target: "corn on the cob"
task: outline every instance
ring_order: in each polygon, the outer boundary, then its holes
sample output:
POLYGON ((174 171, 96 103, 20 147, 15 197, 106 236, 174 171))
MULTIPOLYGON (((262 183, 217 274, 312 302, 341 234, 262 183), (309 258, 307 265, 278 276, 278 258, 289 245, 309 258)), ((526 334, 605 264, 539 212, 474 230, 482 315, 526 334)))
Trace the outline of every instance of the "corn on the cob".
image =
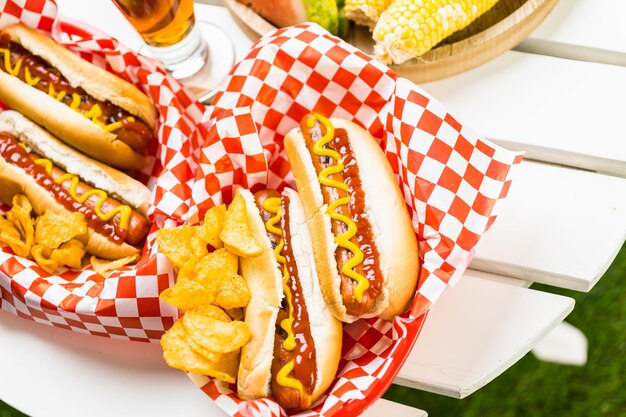
POLYGON ((453 33, 464 28, 494 5, 498 0, 394 0, 390 7, 384 11, 375 27, 373 35, 375 42, 375 54, 382 62, 399 64, 411 58, 421 56, 441 41, 453 33))
POLYGON ((338 9, 336 0, 302 0, 306 11, 308 21, 317 23, 333 34, 338 34, 338 9))
POLYGON ((347 18, 354 21, 358 24, 362 25, 369 26, 371 31, 373 29, 383 11, 389 7, 393 0, 346 0, 344 12, 347 18))

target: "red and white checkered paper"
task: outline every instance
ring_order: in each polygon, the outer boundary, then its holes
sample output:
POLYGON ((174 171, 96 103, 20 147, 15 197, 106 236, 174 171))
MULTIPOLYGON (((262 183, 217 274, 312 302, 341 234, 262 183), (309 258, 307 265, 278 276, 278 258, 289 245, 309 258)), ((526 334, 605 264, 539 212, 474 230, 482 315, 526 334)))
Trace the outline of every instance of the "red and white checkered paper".
MULTIPOLYGON (((414 84, 312 23, 283 29, 265 35, 233 69, 212 107, 204 108, 151 61, 126 50, 109 37, 73 22, 55 20, 56 8, 51 0, 24 0, 17 4, 10 0, 0 14, 0 26, 19 19, 48 32, 87 59, 135 83, 152 97, 161 112, 158 144, 149 150, 155 156, 153 167, 142 173, 142 177, 154 191, 150 216, 156 227, 197 222, 212 205, 230 201, 235 184, 251 188, 295 186, 282 145, 284 135, 310 111, 353 120, 378 138, 398 178, 419 241, 421 268, 419 287, 410 311, 390 322, 375 319, 363 320, 344 326, 343 353, 338 374, 327 394, 310 410, 297 415, 357 415, 387 390, 416 340, 428 308, 448 286, 454 285, 470 261, 481 236, 492 224, 509 189, 511 168, 521 160, 521 155, 496 147, 456 121, 444 107, 414 84)), ((32 262, 15 256, 6 247, 0 254, 1 308, 21 316, 78 331, 129 339, 156 341, 177 317, 177 311, 159 302, 158 293, 175 281, 171 266, 155 249, 153 232, 148 238, 140 264, 117 273, 103 282, 89 269, 50 277, 32 262)), ((277 416, 286 414, 273 400, 241 401, 233 394, 233 386, 196 377, 192 379, 231 416, 277 416)))
MULTIPOLYGON (((235 66, 225 84, 225 90, 217 94, 209 119, 216 121, 211 127, 208 144, 202 151, 198 179, 207 178, 196 183, 193 188, 201 198, 197 203, 200 213, 209 207, 205 196, 216 192, 221 184, 222 195, 231 196, 234 182, 254 189, 258 187, 280 188, 294 183, 282 144, 284 136, 309 112, 314 111, 330 116, 349 119, 366 128, 379 142, 398 177, 419 241, 421 269, 418 290, 409 312, 391 322, 376 319, 362 320, 344 326, 343 353, 336 380, 327 393, 311 410, 296 415, 301 416, 357 415, 380 396, 390 385, 417 338, 427 310, 446 288, 456 282, 469 263, 481 236, 495 220, 501 202, 510 187, 510 169, 522 159, 521 154, 508 151, 489 143, 456 121, 441 104, 411 82, 400 77, 383 65, 314 24, 305 24, 271 32, 256 43, 245 58, 235 66), (218 166, 230 166, 235 170, 216 174, 218 166)), ((272 400, 240 401, 227 384, 194 378, 195 382, 229 414, 239 416, 286 415, 272 400)))
POLYGON ((192 204, 191 185, 198 165, 192 154, 194 150, 201 148, 208 131, 201 121, 206 109, 180 83, 169 76, 153 61, 129 51, 109 36, 74 21, 56 19, 57 7, 53 0, 9 0, 0 4, 0 27, 21 21, 48 34, 87 60, 108 70, 135 84, 153 100, 160 112, 158 138, 149 149, 150 164, 137 176, 154 190, 149 216, 154 224, 143 251, 143 256, 138 264, 116 272, 105 281, 89 267, 82 271, 67 270, 51 277, 34 262, 14 255, 8 247, 0 248, 0 308, 22 317, 76 331, 122 339, 157 342, 178 317, 177 309, 159 301, 159 293, 173 284, 175 276, 170 263, 154 246, 156 227, 181 225, 192 204))

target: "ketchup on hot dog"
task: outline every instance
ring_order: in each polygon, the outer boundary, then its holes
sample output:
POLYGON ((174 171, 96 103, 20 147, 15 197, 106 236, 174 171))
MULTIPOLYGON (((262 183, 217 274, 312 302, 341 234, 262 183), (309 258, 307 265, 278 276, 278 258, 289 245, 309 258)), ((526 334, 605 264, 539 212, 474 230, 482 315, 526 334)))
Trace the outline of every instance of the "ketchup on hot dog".
POLYGON ((324 201, 329 207, 328 212, 331 219, 332 230, 338 245, 335 254, 341 280, 341 292, 348 315, 360 315, 366 313, 371 309, 382 290, 383 276, 379 266, 379 254, 375 244, 370 224, 365 211, 365 197, 353 151, 344 129, 333 129, 331 125, 325 125, 323 120, 310 116, 302 119, 300 127, 320 181, 324 201))
POLYGON ((144 239, 150 227, 149 221, 135 210, 106 195, 104 191, 95 189, 82 181, 71 178, 76 176, 65 172, 52 164, 49 160, 41 158, 35 154, 28 152, 13 136, 0 132, 0 154, 6 161, 23 169, 54 197, 56 201, 70 211, 83 213, 90 228, 118 245, 125 242, 135 246, 144 239), (86 193, 93 194, 83 202, 77 201, 86 193), (110 211, 118 211, 109 219, 110 211), (59 183, 63 176, 66 180, 59 183))
POLYGON ((291 242, 291 233, 289 223, 289 197, 280 195, 277 191, 263 190, 254 194, 255 202, 265 224, 268 237, 275 251, 281 270, 284 298, 276 320, 276 329, 274 341, 274 354, 271 369, 271 388, 273 397, 286 409, 310 409, 312 394, 316 384, 316 352, 311 333, 308 312, 306 308, 291 242))

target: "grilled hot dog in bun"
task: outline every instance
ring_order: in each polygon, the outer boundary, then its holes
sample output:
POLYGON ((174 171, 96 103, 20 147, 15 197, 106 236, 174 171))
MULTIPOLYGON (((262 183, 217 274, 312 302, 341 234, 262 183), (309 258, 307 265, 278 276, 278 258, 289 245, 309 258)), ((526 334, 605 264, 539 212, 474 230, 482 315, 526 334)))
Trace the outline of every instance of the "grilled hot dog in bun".
POLYGON ((417 240, 395 176, 381 148, 368 132, 352 122, 340 119, 330 119, 314 114, 304 117, 299 128, 291 131, 285 138, 285 147, 295 178, 310 228, 317 270, 323 295, 335 317, 345 322, 351 322, 362 317, 380 316, 384 319, 390 319, 406 310, 414 295, 419 271, 417 240))
POLYGON ((248 223, 255 238, 265 249, 259 257, 241 260, 241 272, 249 287, 252 297, 246 309, 245 320, 251 332, 251 339, 242 349, 238 380, 238 395, 244 399, 262 398, 270 395, 285 409, 308 409, 328 388, 335 377, 341 353, 342 327, 328 309, 321 293, 316 275, 312 249, 303 209, 298 193, 286 188, 281 195, 275 191, 259 191, 253 195, 248 191, 240 188, 239 192, 247 201, 248 223))
POLYGON ((14 194, 25 194, 31 202, 36 213, 41 214, 47 210, 59 213, 66 211, 76 211, 84 214, 88 224, 88 234, 79 238, 85 243, 87 252, 101 258, 116 259, 140 253, 140 248, 150 227, 146 214, 149 205, 150 191, 142 184, 123 173, 92 159, 69 147, 14 110, 0 113, 0 199, 10 204, 14 194))
POLYGON ((0 30, 0 100, 22 113, 67 143, 96 159, 120 169, 136 169, 143 166, 145 160, 140 153, 153 138, 157 115, 155 108, 146 96, 130 83, 86 61, 35 30, 21 24, 15 24, 0 30))

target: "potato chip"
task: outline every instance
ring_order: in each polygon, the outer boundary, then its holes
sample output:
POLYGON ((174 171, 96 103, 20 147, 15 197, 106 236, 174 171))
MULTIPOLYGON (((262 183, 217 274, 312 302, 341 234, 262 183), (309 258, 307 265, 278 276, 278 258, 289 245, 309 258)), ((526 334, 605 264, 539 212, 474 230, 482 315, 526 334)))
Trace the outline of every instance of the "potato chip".
POLYGON ((244 312, 242 308, 232 308, 230 309, 226 309, 225 311, 232 320, 244 321, 244 312))
POLYGON ((16 238, 20 238, 20 233, 19 231, 13 223, 7 220, 4 216, 0 215, 0 233, 5 234, 3 235, 10 236, 16 238))
POLYGON ((239 194, 237 194, 228 208, 226 213, 226 217, 223 229, 220 233, 220 238, 226 248, 237 255, 245 257, 257 256, 261 254, 263 249, 253 236, 249 228, 247 220, 247 212, 245 198, 239 194))
POLYGON ((219 361, 218 359, 219 368, 219 372, 216 372, 213 376, 217 379, 232 383, 234 383, 238 372, 240 360, 240 351, 238 350, 236 351, 219 355, 219 361))
POLYGON ((215 304, 225 308, 232 308, 245 307, 249 303, 250 297, 249 290, 245 281, 241 276, 237 275, 238 263, 238 257, 225 249, 219 249, 209 254, 198 260, 194 259, 193 271, 189 262, 179 273, 179 279, 192 279, 203 285, 213 295, 215 304))
POLYGON ((201 256, 207 253, 206 244, 204 244, 204 251, 199 247, 201 244, 199 240, 195 240, 192 246, 192 240, 196 234, 196 227, 190 226, 181 226, 181 227, 166 229, 159 229, 157 232, 157 241, 160 249, 172 263, 177 271, 195 254, 201 256))
POLYGON ((30 215, 33 209, 31 204, 30 201, 26 195, 22 194, 15 194, 12 200, 12 207, 17 207, 15 206, 22 208, 29 215, 30 215))
POLYGON ((6 213, 7 220, 14 224, 21 236, 22 240, 29 249, 32 247, 34 240, 34 222, 31 216, 32 208, 30 202, 26 196, 22 194, 18 194, 13 197, 11 210, 6 213))
POLYGON ((130 256, 111 261, 111 260, 100 259, 91 255, 90 262, 95 272, 104 277, 107 278, 113 270, 118 270, 127 265, 137 261, 140 259, 140 255, 130 255, 130 256))
POLYGON ((194 353, 199 355, 211 362, 218 363, 222 375, 229 377, 232 376, 233 380, 238 373, 240 354, 240 349, 226 353, 218 353, 212 352, 196 342, 191 337, 187 337, 187 342, 194 353))
MULTIPOLYGON (((192 237, 190 241, 190 245, 193 256, 200 257, 207 255, 208 253, 207 243, 203 240, 196 234, 192 237)), ((198 227, 194 227, 194 229, 197 233, 198 227)))
POLYGON ((22 257, 28 257, 31 248, 24 243, 21 238, 20 232, 13 223, 7 220, 2 216, 0 216, 0 243, 4 243, 10 246, 15 254, 22 257))
POLYGON ((212 305, 205 305, 207 306, 202 306, 194 309, 194 314, 198 314, 207 317, 212 318, 216 320, 226 322, 230 322, 231 320, 227 313, 222 309, 216 306, 212 305))
POLYGON ((235 274, 228 279, 212 285, 211 289, 215 297, 214 304, 226 309, 246 307, 250 301, 251 295, 246 282, 240 275, 235 274))
POLYGON ((169 331, 164 334, 161 339, 161 346, 163 350, 163 355, 168 366, 185 371, 203 375, 207 375, 230 383, 234 383, 236 374, 238 369, 238 352, 226 355, 218 355, 212 361, 193 351, 188 342, 188 336, 184 326, 181 320, 177 320, 169 331))
POLYGON ((177 280, 191 280, 196 281, 195 268, 197 264, 199 259, 194 256, 189 259, 182 267, 178 272, 177 280))
POLYGON ((206 359, 213 362, 217 362, 223 354, 222 353, 214 352, 205 348, 205 347, 197 343, 193 338, 189 336, 189 333, 187 333, 188 337, 187 338, 187 342, 189 346, 193 351, 201 356, 206 359))
POLYGON ((34 259, 40 267, 50 274, 54 275, 60 266, 60 263, 50 258, 51 253, 51 249, 41 244, 37 244, 31 248, 31 253, 34 259))
POLYGON ((182 320, 186 331, 190 338, 196 343, 211 352, 220 353, 226 353, 235 351, 245 345, 248 341, 250 337, 250 332, 246 323, 239 321, 221 321, 205 313, 205 309, 193 309, 185 313, 182 320))
POLYGON ((55 261, 62 265, 68 266, 75 269, 80 269, 82 265, 82 259, 85 254, 85 247, 83 243, 76 239, 73 239, 68 242, 64 243, 57 249, 53 249, 51 254, 50 259, 55 261))
POLYGON ((228 278, 238 272, 238 259, 236 255, 222 248, 215 251, 199 259, 194 268, 195 279, 199 282, 205 285, 214 280, 228 278))
POLYGON ((222 205, 213 207, 205 214, 204 221, 202 225, 198 227, 197 232, 199 237, 204 241, 217 249, 221 248, 223 245, 219 237, 224 225, 226 214, 226 206, 222 204, 222 205))
POLYGON ((35 226, 35 242, 43 244, 49 248, 54 249, 58 248, 61 244, 83 234, 87 233, 87 223, 83 214, 76 212, 58 214, 51 211, 47 211, 36 219, 35 226))
POLYGON ((179 279, 174 286, 164 290, 160 295, 161 300, 183 311, 189 310, 199 306, 204 306, 212 303, 214 299, 213 295, 202 285, 194 281, 187 279, 179 279))

